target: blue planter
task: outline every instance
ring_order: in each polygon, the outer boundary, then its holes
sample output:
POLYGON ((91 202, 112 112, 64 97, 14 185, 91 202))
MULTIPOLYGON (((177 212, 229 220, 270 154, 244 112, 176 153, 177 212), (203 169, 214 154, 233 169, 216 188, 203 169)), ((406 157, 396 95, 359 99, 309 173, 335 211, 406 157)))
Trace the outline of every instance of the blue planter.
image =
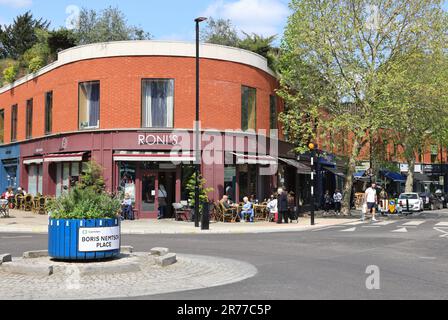
POLYGON ((111 258, 119 255, 121 239, 120 232, 120 219, 94 219, 90 220, 84 219, 80 220, 76 219, 64 220, 66 219, 49 219, 48 236, 48 252, 50 257, 61 260, 98 260, 111 258), (107 231, 112 230, 116 231, 118 226, 118 241, 116 235, 108 235, 104 233, 107 231), (87 252, 85 247, 89 247, 87 252))

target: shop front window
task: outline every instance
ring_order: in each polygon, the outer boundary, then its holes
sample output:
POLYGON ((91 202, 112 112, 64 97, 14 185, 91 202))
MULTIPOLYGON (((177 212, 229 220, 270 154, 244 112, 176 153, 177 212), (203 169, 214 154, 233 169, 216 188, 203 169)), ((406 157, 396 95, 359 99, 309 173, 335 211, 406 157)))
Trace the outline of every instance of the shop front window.
POLYGON ((187 186, 188 182, 191 178, 193 175, 195 171, 195 167, 192 165, 183 165, 182 168, 182 176, 181 185, 182 183, 181 190, 181 200, 184 201, 188 201, 189 199, 189 191, 187 190, 187 186))
POLYGON ((56 167, 56 198, 64 194, 67 194, 71 187, 75 185, 79 180, 81 162, 60 162, 54 164, 56 167))
POLYGON ((142 81, 142 128, 172 128, 174 125, 174 80, 170 79, 146 79, 142 81))
POLYGON ((119 192, 120 192, 124 194, 129 194, 133 202, 135 202, 136 196, 135 186, 136 176, 136 165, 132 163, 121 163, 120 166, 120 175, 119 192))
POLYGON ((43 165, 30 165, 28 168, 28 188, 27 192, 32 195, 35 196, 38 194, 42 194, 43 179, 42 175, 43 169, 43 165))
POLYGON ((228 196, 230 200, 235 201, 236 195, 235 197, 236 181, 236 166, 234 165, 226 165, 224 169, 224 193, 228 196))
POLYGON ((257 192, 256 186, 257 176, 257 166, 255 165, 243 164, 245 165, 239 165, 239 195, 240 201, 245 197, 249 197, 253 196, 257 198, 256 192, 257 192))
POLYGON ((80 129, 92 129, 99 128, 100 114, 100 82, 96 81, 94 82, 90 82, 80 83, 79 88, 79 125, 80 129))

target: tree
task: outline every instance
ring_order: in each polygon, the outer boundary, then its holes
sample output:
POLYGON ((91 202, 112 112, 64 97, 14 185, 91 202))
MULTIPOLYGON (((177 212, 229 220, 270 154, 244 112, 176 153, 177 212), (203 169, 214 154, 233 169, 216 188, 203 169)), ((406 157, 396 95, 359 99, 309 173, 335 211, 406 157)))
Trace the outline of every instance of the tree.
POLYGON ((17 78, 18 73, 19 69, 19 66, 17 62, 10 62, 6 68, 4 69, 3 70, 3 78, 5 82, 9 83, 13 83, 17 78))
POLYGON ((388 76, 382 97, 387 97, 384 102, 386 108, 390 110, 391 115, 388 119, 389 134, 402 149, 404 158, 408 166, 408 173, 405 192, 413 192, 415 162, 416 155, 422 152, 426 146, 434 142, 444 144, 448 138, 446 126, 448 122, 448 57, 437 49, 424 52, 413 52, 404 59, 404 68, 391 70, 388 76))
POLYGON ((12 24, 8 26, 0 27, 0 56, 13 59, 19 59, 24 53, 35 45, 38 41, 38 37, 35 32, 36 29, 47 30, 50 23, 42 18, 38 19, 34 18, 30 11, 25 13, 25 14, 17 16, 12 24))
MULTIPOLYGON (((209 199, 208 197, 208 193, 212 192, 214 188, 207 188, 205 187, 206 183, 206 181, 200 174, 199 179, 199 198, 200 202, 199 206, 201 213, 203 208, 203 203, 208 203, 209 199)), ((196 173, 193 173, 193 174, 188 181, 186 186, 186 190, 188 191, 190 205, 193 206, 195 205, 195 185, 196 173)))
POLYGON ((207 22, 206 28, 202 30, 201 38, 204 42, 208 43, 228 46, 237 47, 240 40, 238 34, 236 30, 233 26, 230 20, 220 19, 216 19, 210 17, 207 22))
POLYGON ((50 32, 47 41, 50 52, 53 58, 54 59, 59 51, 68 49, 77 45, 77 37, 74 31, 63 28, 55 31, 50 32))
POLYGON ((37 39, 36 43, 32 47, 26 51, 20 59, 22 67, 26 68, 28 72, 34 73, 35 72, 42 68, 50 62, 50 49, 48 45, 48 41, 49 33, 45 30, 40 29, 36 29, 35 32, 37 39))
POLYGON ((140 40, 151 39, 151 35, 140 28, 134 26, 128 25, 125 15, 117 8, 110 7, 99 12, 93 10, 81 9, 79 20, 79 25, 75 32, 78 40, 78 44, 82 45, 92 43, 116 41, 131 40, 140 40))
MULTIPOLYGON (((378 0, 374 1, 360 0, 336 0, 326 1, 304 0, 292 0, 290 4, 293 13, 289 18, 281 48, 282 54, 279 62, 282 89, 280 93, 285 100, 289 111, 303 116, 317 114, 311 122, 290 125, 291 129, 297 127, 306 132, 311 132, 317 141, 326 141, 329 148, 337 144, 346 144, 348 155, 342 212, 347 215, 350 211, 350 200, 356 163, 362 148, 369 142, 369 137, 379 132, 384 125, 384 119, 390 115, 384 101, 388 97, 382 96, 388 80, 387 74, 393 70, 404 70, 406 64, 398 56, 405 58, 401 53, 429 47, 442 37, 445 14, 439 0, 406 0, 400 1, 378 0), (311 70, 311 74, 301 74, 302 70, 311 70), (338 140, 326 139, 330 136, 338 137, 338 140), (310 82, 316 79, 318 84, 310 82)), ((307 148, 303 140, 296 141, 298 150, 307 148)))
POLYGON ((105 182, 103 176, 103 168, 99 164, 94 161, 90 161, 92 162, 87 163, 80 177, 80 181, 78 182, 78 186, 80 190, 87 189, 91 189, 98 193, 101 193, 105 191, 105 182))

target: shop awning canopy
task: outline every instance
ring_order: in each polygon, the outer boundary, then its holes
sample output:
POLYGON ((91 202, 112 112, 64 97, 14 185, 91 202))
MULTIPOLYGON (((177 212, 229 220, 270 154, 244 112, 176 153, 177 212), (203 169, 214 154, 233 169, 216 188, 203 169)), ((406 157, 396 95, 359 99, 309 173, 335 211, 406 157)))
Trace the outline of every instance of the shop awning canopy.
POLYGON ((38 164, 42 164, 44 161, 44 159, 42 158, 32 158, 30 159, 25 159, 23 162, 24 165, 38 164))
POLYGON ((231 153, 236 156, 236 164, 253 164, 270 165, 274 165, 278 164, 278 163, 277 159, 271 156, 265 155, 250 155, 238 153, 231 153))
POLYGON ((398 173, 384 170, 382 172, 384 176, 391 180, 395 182, 406 182, 406 177, 398 173))
POLYGON ((196 158, 191 153, 185 154, 187 153, 166 153, 146 152, 142 152, 122 151, 114 154, 114 161, 142 162, 194 162, 196 158))
POLYGON ((354 173, 354 178, 356 179, 360 179, 364 177, 365 175, 365 171, 359 171, 354 173))
POLYGON ((433 182, 435 181, 428 176, 424 174, 418 173, 414 173, 414 180, 421 182, 433 182))
POLYGON ((337 176, 342 177, 340 178, 345 178, 345 173, 339 168, 324 167, 324 169, 332 173, 337 176))
POLYGON ((311 174, 311 167, 307 165, 296 160, 283 158, 279 158, 279 160, 287 164, 296 168, 297 168, 297 173, 300 174, 311 174))
POLYGON ((50 154, 44 157, 44 162, 82 162, 84 154, 86 154, 83 152, 78 152, 80 153, 76 153, 56 154, 50 154))

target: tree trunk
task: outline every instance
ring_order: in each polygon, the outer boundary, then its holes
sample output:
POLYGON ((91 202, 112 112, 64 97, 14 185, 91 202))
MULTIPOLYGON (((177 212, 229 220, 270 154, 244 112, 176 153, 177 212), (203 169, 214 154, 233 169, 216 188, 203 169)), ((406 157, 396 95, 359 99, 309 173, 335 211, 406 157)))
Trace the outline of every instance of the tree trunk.
POLYGON ((353 142, 352 151, 349 159, 348 168, 345 181, 343 193, 342 207, 341 211, 343 215, 349 215, 351 207, 351 199, 353 183, 353 176, 355 172, 356 168, 356 163, 361 147, 361 145, 357 138, 353 142))
POLYGON ((413 192, 414 177, 415 165, 415 159, 413 158, 409 159, 407 159, 408 169, 408 173, 406 181, 405 190, 406 193, 410 193, 413 192))

